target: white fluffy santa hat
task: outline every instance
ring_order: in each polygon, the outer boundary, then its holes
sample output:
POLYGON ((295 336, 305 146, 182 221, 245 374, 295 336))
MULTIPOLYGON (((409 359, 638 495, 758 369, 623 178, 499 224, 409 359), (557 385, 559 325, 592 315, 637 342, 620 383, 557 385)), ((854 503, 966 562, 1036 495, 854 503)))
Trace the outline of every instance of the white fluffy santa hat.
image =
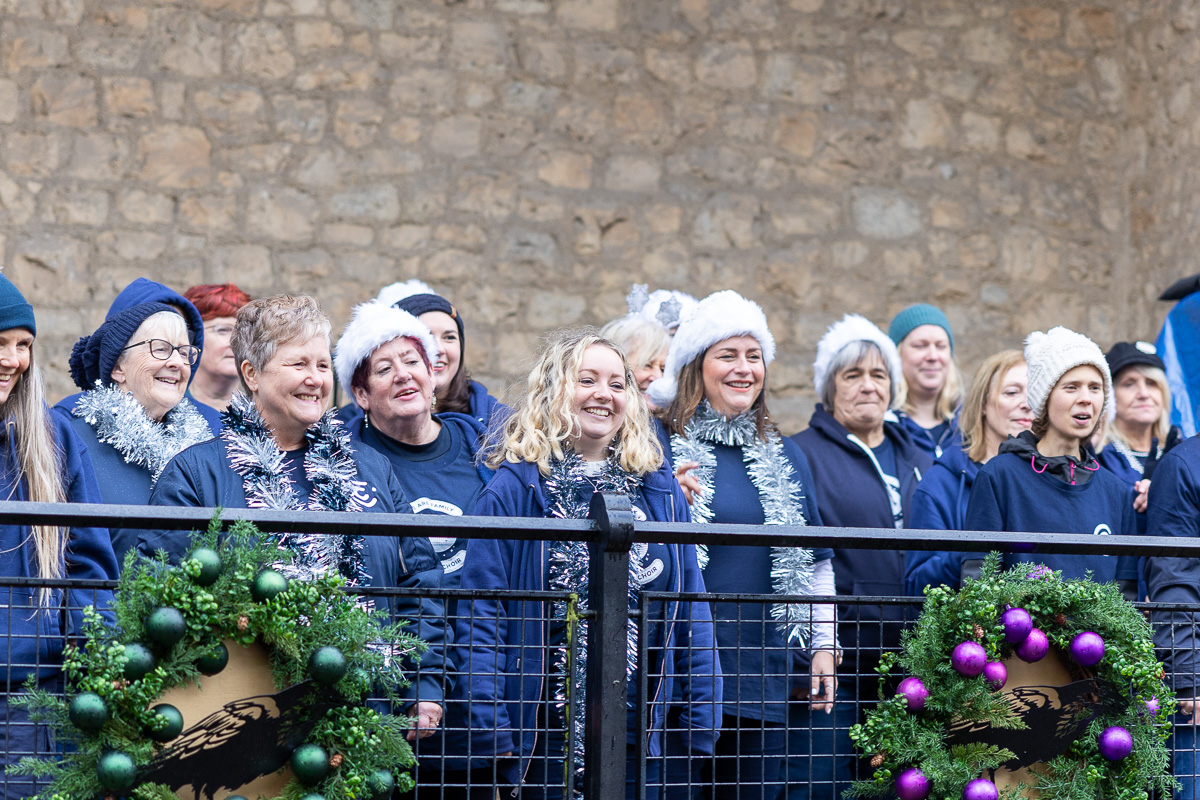
POLYGON ((437 356, 437 348, 429 329, 411 314, 378 300, 374 300, 358 305, 354 310, 351 318, 336 346, 334 361, 339 381, 347 398, 353 399, 351 383, 355 370, 380 346, 399 337, 412 337, 419 341, 429 362, 433 363, 437 356))
POLYGON ((876 345, 882 354, 890 377, 890 397, 893 401, 897 395, 898 383, 902 376, 902 367, 896 345, 881 329, 861 315, 847 314, 840 321, 833 323, 819 341, 816 358, 813 365, 814 383, 817 397, 822 398, 825 383, 833 377, 828 373, 836 357, 847 345, 864 340, 876 345))

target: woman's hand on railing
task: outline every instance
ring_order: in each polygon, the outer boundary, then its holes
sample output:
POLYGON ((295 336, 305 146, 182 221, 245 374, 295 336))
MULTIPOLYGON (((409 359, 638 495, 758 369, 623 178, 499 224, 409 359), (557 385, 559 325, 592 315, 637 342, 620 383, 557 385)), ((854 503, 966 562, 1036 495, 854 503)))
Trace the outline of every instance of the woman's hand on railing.
POLYGON ((409 731, 406 738, 410 741, 420 738, 425 738, 432 736, 440 724, 443 714, 443 706, 433 702, 423 701, 417 703, 410 711, 410 715, 414 717, 415 723, 414 728, 409 731))

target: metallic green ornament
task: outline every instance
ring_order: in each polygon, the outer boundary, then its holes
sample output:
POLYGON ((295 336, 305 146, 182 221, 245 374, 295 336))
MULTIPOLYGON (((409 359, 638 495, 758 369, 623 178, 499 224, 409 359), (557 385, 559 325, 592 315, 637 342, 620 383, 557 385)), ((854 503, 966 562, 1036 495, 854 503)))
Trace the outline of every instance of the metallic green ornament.
POLYGON ((377 769, 367 778, 367 784, 368 800, 387 800, 391 795, 395 786, 395 782, 393 774, 389 770, 383 769, 377 769))
POLYGON ((161 607, 154 610, 146 620, 146 633, 151 640, 165 649, 171 648, 183 638, 186 633, 186 622, 181 612, 177 609, 169 607, 161 607))
POLYGON ((68 714, 71 723, 83 731, 97 731, 108 721, 109 711, 104 699, 92 692, 86 692, 75 696, 69 701, 68 714))
POLYGON ((264 569, 254 577, 251 588, 251 594, 254 600, 261 603, 269 600, 288 589, 288 581, 282 574, 270 569, 264 569))
POLYGON ((184 720, 180 711, 172 705, 163 703, 153 706, 150 711, 167 720, 166 726, 158 730, 151 729, 147 731, 147 735, 154 741, 162 743, 174 739, 183 732, 184 720))
POLYGON ((289 762, 293 772, 301 783, 311 785, 318 783, 328 775, 330 768, 328 753, 317 744, 302 744, 294 750, 289 762))
POLYGON ((336 683, 346 674, 348 663, 345 657, 337 647, 331 646, 323 646, 314 651, 308 660, 308 672, 317 683, 324 686, 330 686, 336 683))
POLYGON ((152 652, 145 646, 139 643, 124 644, 124 654, 126 661, 123 671, 124 677, 130 681, 135 681, 143 677, 156 667, 156 660, 152 652))
POLYGON ((196 667, 203 675, 208 676, 216 675, 220 672, 228 665, 229 657, 229 652, 227 646, 223 643, 218 643, 212 652, 199 658, 196 662, 196 667))
POLYGON ((197 576, 192 579, 199 586, 206 587, 215 583, 221 573, 222 565, 221 559, 216 551, 210 548, 202 547, 192 551, 188 558, 199 562, 201 569, 197 576))
POLYGON ((113 792, 123 792, 132 787, 135 781, 137 770, 133 759, 128 755, 119 751, 112 751, 103 755, 100 759, 97 766, 97 777, 102 787, 113 792))

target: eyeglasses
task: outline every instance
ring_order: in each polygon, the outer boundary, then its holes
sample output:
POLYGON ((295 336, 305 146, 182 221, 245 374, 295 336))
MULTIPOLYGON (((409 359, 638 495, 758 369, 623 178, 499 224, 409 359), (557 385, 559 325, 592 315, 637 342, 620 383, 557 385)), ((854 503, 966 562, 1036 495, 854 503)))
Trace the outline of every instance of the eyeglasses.
POLYGON ((205 330, 209 331, 217 336, 228 337, 232 336, 235 327, 228 325, 222 325, 214 327, 205 326, 205 330))
POLYGON ((124 351, 148 343, 151 356, 156 359, 162 361, 169 360, 173 352, 178 351, 181 357, 190 365, 195 365, 199 359, 201 352, 200 348, 190 344, 175 346, 171 345, 168 341, 160 339, 149 339, 128 345, 121 350, 124 351))

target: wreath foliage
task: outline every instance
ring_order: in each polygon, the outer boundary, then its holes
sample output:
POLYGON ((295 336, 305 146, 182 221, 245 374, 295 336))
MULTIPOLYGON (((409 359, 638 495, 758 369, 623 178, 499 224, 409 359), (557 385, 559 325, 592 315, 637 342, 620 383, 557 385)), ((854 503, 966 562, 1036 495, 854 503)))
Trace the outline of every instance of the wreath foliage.
POLYGON ((1091 671, 1116 700, 1109 711, 1098 713, 1065 753, 1048 761, 1033 787, 1020 783, 1000 791, 1002 799, 1021 798, 1029 787, 1054 800, 1146 800, 1152 790, 1169 797, 1174 786, 1166 744, 1176 700, 1163 681, 1164 673, 1155 656, 1150 625, 1113 584, 1063 579, 1061 574, 1036 565, 1019 565, 1003 572, 1000 554, 993 553, 986 559, 979 579, 965 581, 960 592, 941 587, 927 589, 924 609, 916 625, 903 633, 901 652, 885 654, 878 668, 880 701, 849 734, 858 750, 875 768, 872 779, 856 782, 849 791, 858 798, 895 797, 895 779, 906 769, 918 767, 928 780, 930 798, 962 798, 966 784, 1014 757, 1012 751, 983 742, 947 746, 946 735, 951 724, 970 721, 1008 729, 1026 729, 1000 690, 991 690, 983 676, 963 677, 951 667, 951 652, 962 642, 979 641, 990 662, 1011 657, 1015 647, 1005 641, 1001 614, 1008 608, 1025 608, 1053 646, 1067 654, 1074 636, 1092 630, 1105 640, 1104 657, 1091 671), (1096 740, 1110 726, 1123 726, 1133 736, 1133 753, 1115 762, 1102 757, 1096 740), (929 693, 923 711, 909 711, 906 696, 889 693, 894 668, 923 682, 929 693))
POLYGON ((248 646, 258 640, 266 646, 276 687, 282 689, 309 679, 309 658, 320 648, 334 646, 345 657, 346 672, 329 686, 312 682, 298 713, 320 717, 305 740, 331 755, 328 776, 305 785, 294 775, 283 790, 279 800, 295 800, 315 793, 327 800, 354 800, 391 795, 385 783, 393 779, 402 791, 412 786, 404 769, 416 762, 404 735, 413 720, 378 712, 364 703, 374 690, 393 702, 407 681, 400 664, 426 648, 423 642, 403 630, 404 623, 389 623, 385 611, 366 609, 343 591, 344 579, 335 575, 288 581, 285 590, 258 602, 251 591, 257 576, 289 557, 249 522, 239 521, 223 534, 215 517, 206 533, 192 535, 192 550, 179 566, 170 566, 164 553, 151 560, 129 553, 115 593, 115 627, 91 606, 84 611, 84 643, 68 645, 64 653, 65 695, 39 690, 33 678, 17 702, 29 708, 33 720, 47 722, 66 757, 24 758, 7 770, 12 774, 41 776, 53 782, 40 797, 55 800, 126 796, 140 800, 175 800, 176 794, 166 785, 139 781, 121 792, 103 786, 97 772, 103 757, 115 750, 128 755, 140 772, 169 742, 156 742, 149 734, 160 732, 170 723, 152 708, 165 690, 202 683, 197 661, 220 651, 225 640, 248 646), (168 648, 152 644, 146 620, 160 608, 178 609, 187 625, 182 639, 168 648), (104 700, 108 719, 96 730, 83 730, 70 720, 70 700, 90 691, 104 700), (128 679, 126 644, 145 643, 156 655, 156 666, 142 677, 128 679), (203 562, 194 557, 204 547, 216 552, 220 559, 219 576, 208 584, 203 562), (317 707, 326 708, 332 699, 337 706, 320 716, 317 707))

